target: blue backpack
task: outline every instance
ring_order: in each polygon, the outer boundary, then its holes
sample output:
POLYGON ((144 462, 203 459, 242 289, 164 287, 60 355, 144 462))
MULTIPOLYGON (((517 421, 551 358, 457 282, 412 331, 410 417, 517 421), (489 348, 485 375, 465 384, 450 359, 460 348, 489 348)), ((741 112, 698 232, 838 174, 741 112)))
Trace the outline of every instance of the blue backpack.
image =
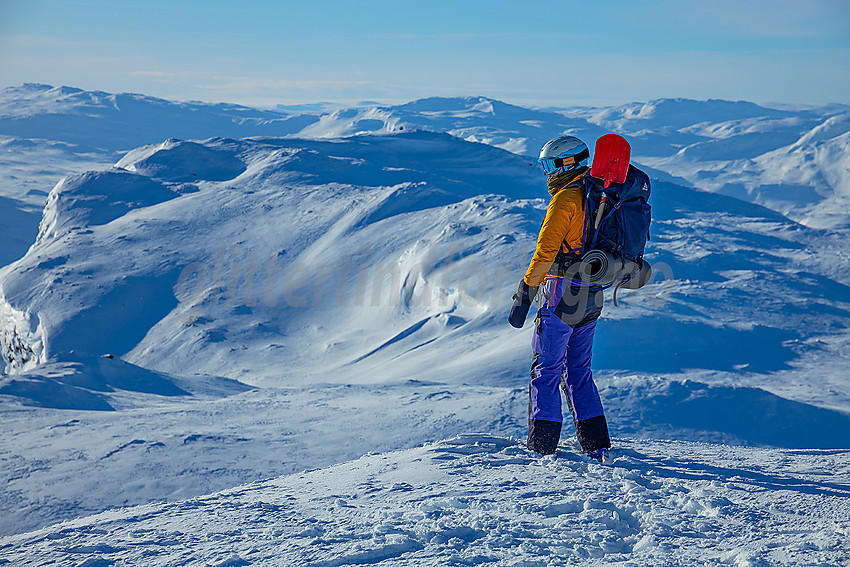
POLYGON ((606 189, 602 180, 588 175, 583 178, 586 205, 584 238, 580 249, 570 251, 571 260, 558 259, 571 272, 572 285, 598 290, 615 286, 614 304, 617 305, 616 292, 618 288, 637 289, 648 283, 652 273, 651 264, 642 258, 648 237, 651 220, 651 208, 648 202, 650 194, 650 180, 644 172, 629 164, 625 181, 621 183, 611 182, 606 189))
POLYGON ((650 180, 644 172, 629 164, 626 180, 623 184, 612 183, 607 189, 603 188, 602 181, 590 176, 585 176, 586 198, 585 235, 583 251, 597 250, 610 252, 620 259, 641 265, 646 242, 649 238, 649 229, 651 221, 651 208, 648 202, 650 195, 650 180))

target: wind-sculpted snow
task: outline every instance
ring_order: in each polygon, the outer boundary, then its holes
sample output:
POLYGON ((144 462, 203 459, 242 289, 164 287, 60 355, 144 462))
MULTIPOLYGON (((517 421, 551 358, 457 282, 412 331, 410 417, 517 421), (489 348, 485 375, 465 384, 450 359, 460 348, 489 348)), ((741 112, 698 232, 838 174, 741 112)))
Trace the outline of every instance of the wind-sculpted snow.
MULTIPOLYGON (((250 142, 219 140, 203 144, 174 142, 133 153, 111 170, 67 178, 50 193, 36 246, 2 280, 6 300, 51 321, 39 360, 45 363, 61 352, 73 350, 93 355, 153 351, 142 341, 153 329, 160 341, 153 356, 183 374, 190 363, 172 350, 216 345, 231 350, 219 339, 243 332, 244 347, 259 339, 265 346, 245 354, 269 356, 288 341, 284 325, 303 320, 312 325, 325 313, 326 325, 350 326, 354 313, 387 316, 422 302, 408 317, 452 314, 466 321, 483 312, 481 300, 460 302, 462 290, 445 288, 437 306, 431 306, 431 290, 417 279, 417 273, 456 266, 440 253, 464 255, 467 248, 481 264, 469 266, 470 277, 478 267, 504 265, 518 239, 531 239, 523 226, 508 229, 516 235, 484 233, 486 225, 508 228, 522 216, 505 197, 477 197, 481 192, 526 197, 535 190, 531 170, 523 160, 487 146, 460 143, 445 135, 412 133, 392 140, 381 138, 328 142, 265 140, 250 142), (304 280, 293 290, 273 272, 286 270, 304 280), (368 296, 367 304, 344 306, 337 294, 368 296), (355 287, 335 271, 347 261, 355 287), (387 269, 388 285, 373 282, 382 267, 387 269), (217 319, 235 317, 242 323, 210 324, 217 319), (356 277, 373 270, 362 288, 356 277), (190 184, 188 171, 198 172, 190 184), (252 274, 248 261, 257 263, 252 274), (465 167, 476 162, 487 166, 465 167)), ((507 279, 493 283, 478 275, 477 287, 499 293, 507 279)), ((214 357, 205 364, 212 375, 229 373, 214 357)))
MULTIPOLYGON (((111 411, 115 409, 101 394, 117 391, 132 392, 168 397, 192 395, 177 384, 181 380, 138 367, 108 355, 95 359, 75 353, 61 353, 57 362, 41 365, 35 370, 0 380, 0 394, 15 396, 22 399, 25 405, 29 405, 62 409, 89 410, 106 410, 111 411)), ((235 381, 223 379, 196 378, 190 389, 197 391, 208 391, 210 384, 219 387, 222 392, 235 393, 246 391, 251 388, 235 381)))
POLYGON ((171 139, 159 145, 143 147, 129 153, 116 164, 116 168, 129 170, 146 176, 171 182, 226 181, 236 178, 245 171, 246 165, 230 151, 216 149, 197 143, 171 139))
POLYGON ((176 197, 180 194, 145 176, 135 175, 123 170, 111 170, 104 172, 91 172, 77 176, 67 177, 53 189, 47 199, 36 243, 42 243, 62 236, 71 230, 82 230, 91 226, 104 225, 123 216, 133 209, 147 207, 176 197))
MULTIPOLYGON (((1 456, 0 534, 16 533, 121 506, 190 498, 244 483, 352 459, 370 451, 392 451, 474 430, 515 437, 524 435, 531 320, 521 332, 505 324, 506 308, 530 256, 549 195, 532 159, 445 133, 417 131, 387 115, 379 136, 362 133, 380 125, 358 109, 333 119, 354 121, 361 134, 345 138, 159 139, 93 170, 70 175, 51 190, 38 235, 9 255, 26 254, 0 271, 0 406, 5 432, 1 456)), ((610 290, 595 346, 594 366, 614 436, 646 437, 806 448, 847 446, 850 289, 845 282, 850 254, 844 233, 807 228, 759 205, 682 186, 653 178, 653 222, 647 256, 656 268, 656 280, 640 291, 620 290, 615 308, 610 290)), ((478 99, 414 103, 407 111, 428 113, 435 129, 461 117, 469 128, 501 115, 547 134, 546 124, 518 109, 478 99)), ((310 561, 396 559, 382 544, 354 550, 336 541, 310 561)), ((657 534, 689 535, 655 525, 617 553, 660 553, 673 547, 657 534)), ((106 547, 129 544, 79 541, 61 548, 91 551, 68 560, 112 562, 106 547)), ((804 484, 821 461, 805 460, 783 482, 804 484)), ((530 562, 542 560, 516 536, 502 547, 530 562)), ((466 559, 485 556, 498 540, 471 538, 466 559)), ((758 564, 759 552, 742 543, 744 552, 728 551, 725 561, 758 564)), ((211 564, 257 560, 234 550, 200 559, 211 564)), ((738 513, 710 526, 709 534, 737 532, 738 513)), ((576 554, 599 553, 605 534, 588 544, 570 543, 576 554)), ((713 447, 723 461, 730 455, 794 455, 713 447)), ((57 146, 46 170, 66 163, 71 146, 57 146)), ((830 146, 842 124, 837 121, 812 143, 830 146)), ((594 467, 570 456, 576 448, 561 446, 566 463, 594 467)), ((35 142, 20 161, 39 154, 45 142, 35 142)), ((412 540, 419 551, 429 549, 431 537, 412 540)), ((776 524, 796 525, 788 516, 776 516, 776 524)), ((533 468, 540 461, 510 454, 533 468)), ((499 518, 520 533, 523 525, 499 518)), ((682 135, 671 130, 664 144, 682 135)))
POLYGON ((0 449, 3 496, 0 500, 0 535, 33 530, 55 522, 100 512, 114 507, 188 498, 246 483, 354 459, 368 452, 396 450, 482 428, 499 435, 519 435, 525 422, 525 390, 467 385, 461 390, 449 384, 408 380, 372 385, 320 383, 256 389, 234 381, 196 375, 178 377, 153 373, 112 359, 56 363, 27 374, 10 377, 2 382, 37 387, 29 405, 48 405, 50 393, 61 392, 62 408, 74 402, 86 411, 25 407, 5 403, 1 406, 5 440, 0 449), (84 381, 97 390, 84 388, 84 381))
MULTIPOLYGON (((419 133, 325 141, 271 139, 170 142, 133 151, 113 169, 66 178, 50 194, 35 247, 21 260, 4 270, 0 280, 9 309, 37 315, 43 327, 30 362, 52 362, 60 352, 76 351, 94 357, 111 353, 141 366, 177 375, 193 371, 253 382, 322 379, 371 382, 413 376, 442 380, 444 374, 460 377, 471 371, 496 385, 508 369, 519 373, 522 348, 500 314, 527 259, 542 212, 541 180, 522 158, 484 145, 466 143, 443 134, 419 133), (432 375, 431 353, 440 351, 452 363, 432 375), (279 377, 280 366, 299 369, 298 377, 279 377)), ((796 358, 807 355, 806 339, 831 333, 847 324, 850 289, 837 277, 848 265, 840 243, 755 205, 658 181, 653 196, 655 218, 647 257, 656 267, 656 282, 635 293, 621 292, 621 307, 606 310, 607 323, 599 327, 598 367, 653 372, 681 372, 692 368, 763 373, 792 368, 796 358), (637 333, 634 322, 639 316, 643 333, 637 333)), ((22 339, 33 331, 10 324, 6 332, 22 339)))
POLYGON ((0 539, 0 548, 9 561, 22 566, 66 561, 115 565, 301 565, 314 567, 365 564, 433 566, 452 565, 702 565, 841 565, 850 561, 850 456, 847 451, 789 451, 746 449, 690 443, 628 442, 603 465, 570 454, 544 458, 533 456, 514 439, 478 434, 461 436, 406 451, 369 455, 335 466, 256 483, 184 501, 113 510, 28 533, 0 539))

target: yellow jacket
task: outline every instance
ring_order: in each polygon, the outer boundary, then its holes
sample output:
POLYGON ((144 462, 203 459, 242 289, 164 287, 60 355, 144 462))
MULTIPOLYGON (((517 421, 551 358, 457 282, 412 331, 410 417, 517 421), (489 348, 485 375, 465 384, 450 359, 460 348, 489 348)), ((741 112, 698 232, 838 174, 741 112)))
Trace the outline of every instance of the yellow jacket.
MULTIPOLYGON (((557 192, 551 199, 538 238, 536 249, 524 278, 525 283, 531 286, 538 286, 548 278, 548 272, 561 249, 567 251, 577 249, 582 245, 585 215, 584 191, 580 183, 578 186, 569 186, 557 192)), ((573 183, 584 177, 581 175, 573 183)))

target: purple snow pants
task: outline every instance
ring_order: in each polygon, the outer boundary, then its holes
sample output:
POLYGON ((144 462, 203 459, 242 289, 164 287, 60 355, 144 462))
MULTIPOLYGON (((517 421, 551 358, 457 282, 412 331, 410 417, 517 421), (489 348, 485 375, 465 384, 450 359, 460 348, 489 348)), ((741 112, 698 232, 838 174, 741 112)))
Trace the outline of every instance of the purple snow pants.
POLYGON ((593 338, 597 320, 601 312, 602 291, 590 292, 585 288, 580 290, 567 288, 564 278, 548 278, 542 289, 541 308, 538 314, 532 341, 533 357, 529 390, 529 448, 545 454, 554 452, 558 442, 563 415, 559 388, 563 388, 574 421, 579 442, 583 450, 588 451, 611 446, 601 400, 592 376, 591 361, 593 338))

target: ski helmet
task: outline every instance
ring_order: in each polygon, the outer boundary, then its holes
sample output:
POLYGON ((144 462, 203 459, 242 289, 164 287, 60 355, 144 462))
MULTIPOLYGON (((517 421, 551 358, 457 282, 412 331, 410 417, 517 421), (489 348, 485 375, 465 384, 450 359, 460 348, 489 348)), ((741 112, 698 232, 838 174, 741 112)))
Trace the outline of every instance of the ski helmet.
POLYGON ((545 173, 550 175, 560 170, 567 171, 586 165, 589 157, 589 151, 585 143, 578 138, 573 136, 559 136, 547 142, 541 150, 538 160, 541 164, 545 173), (569 157, 573 157, 575 162, 568 164, 564 164, 563 159, 569 157))

